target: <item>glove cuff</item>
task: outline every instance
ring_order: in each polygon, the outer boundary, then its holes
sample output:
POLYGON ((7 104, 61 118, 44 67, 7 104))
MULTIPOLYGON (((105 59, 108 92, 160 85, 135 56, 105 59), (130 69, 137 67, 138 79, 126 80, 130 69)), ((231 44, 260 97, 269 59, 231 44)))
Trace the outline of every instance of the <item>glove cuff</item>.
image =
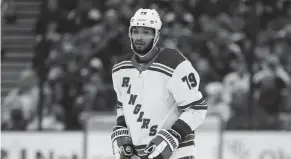
POLYGON ((171 149, 173 151, 178 148, 179 144, 179 134, 175 131, 170 129, 170 130, 161 129, 157 135, 161 137, 167 142, 171 149))
POLYGON ((172 135, 177 139, 179 143, 182 141, 182 137, 178 132, 173 129, 168 129, 168 132, 172 135))
POLYGON ((116 138, 123 137, 131 137, 130 134, 130 132, 128 128, 118 128, 120 129, 116 129, 115 132, 114 130, 111 136, 112 143, 116 138))

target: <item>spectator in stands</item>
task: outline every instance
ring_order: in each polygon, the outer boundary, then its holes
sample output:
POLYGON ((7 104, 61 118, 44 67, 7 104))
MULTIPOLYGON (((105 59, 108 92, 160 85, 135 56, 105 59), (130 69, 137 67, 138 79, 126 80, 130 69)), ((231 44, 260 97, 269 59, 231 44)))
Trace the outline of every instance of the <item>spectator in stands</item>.
MULTIPOLYGON (((65 126, 63 116, 64 118, 64 113, 62 108, 61 106, 56 104, 52 104, 51 106, 45 108, 44 114, 41 125, 42 129, 42 130, 49 131, 60 131, 64 130, 65 126)), ((34 118, 34 120, 27 125, 27 130, 38 130, 39 118, 34 118)))
POLYGON ((230 33, 221 31, 215 38, 207 43, 207 46, 210 52, 206 52, 208 57, 209 62, 214 70, 219 74, 221 79, 227 74, 232 71, 232 67, 231 64, 237 60, 238 60, 242 59, 242 55, 241 48, 233 42, 231 38, 230 37, 230 33))
POLYGON ((97 96, 97 94, 104 91, 104 82, 102 78, 102 73, 103 65, 101 60, 97 58, 93 58, 90 62, 90 64, 88 67, 84 68, 81 70, 81 74, 84 80, 85 80, 82 90, 83 88, 83 93, 79 95, 76 101, 76 105, 82 105, 80 106, 84 108, 81 110, 88 111, 93 110, 97 110, 105 106, 98 103, 98 100, 100 100, 97 96))
POLYGON ((101 22, 102 18, 101 12, 96 7, 92 5, 92 2, 88 1, 83 1, 79 7, 77 8, 72 9, 67 12, 65 12, 65 14, 61 19, 59 26, 59 31, 62 33, 77 33, 81 31, 82 29, 86 29, 96 25, 101 22))
POLYGON ((254 76, 254 82, 256 85, 255 93, 256 97, 256 99, 259 105, 265 112, 268 116, 269 121, 266 121, 269 127, 278 128, 278 116, 284 107, 284 96, 286 97, 288 84, 290 81, 290 77, 286 71, 284 69, 279 62, 278 58, 275 54, 271 56, 267 57, 266 61, 263 63, 263 67, 261 71, 257 72, 254 76))
POLYGON ((26 124, 36 115, 38 100, 38 89, 36 83, 36 79, 35 75, 32 70, 27 70, 21 74, 19 86, 10 91, 6 98, 5 96, 2 108, 2 112, 1 112, 3 116, 2 124, 4 124, 8 126, 9 127, 5 127, 5 129, 12 129, 19 130, 19 129, 23 130, 26 128, 26 124))
POLYGON ((41 12, 37 18, 34 30, 35 36, 35 38, 37 42, 41 41, 43 37, 42 36, 47 34, 49 32, 50 28, 49 24, 50 25, 52 24, 56 25, 54 27, 58 28, 60 20, 62 20, 59 18, 63 17, 63 15, 64 13, 58 8, 56 0, 49 0, 44 3, 41 9, 41 12))
POLYGON ((128 38, 128 36, 126 33, 127 29, 120 21, 118 13, 114 9, 110 9, 106 11, 104 16, 104 20, 99 29, 102 30, 102 34, 100 36, 102 40, 98 44, 95 49, 94 56, 92 57, 97 57, 101 59, 105 70, 104 79, 106 81, 111 81, 111 74, 110 76, 111 68, 112 66, 110 62, 110 58, 113 56, 119 56, 129 51, 129 47, 130 45, 127 40, 124 40, 128 38))
POLYGON ((227 122, 231 116, 233 116, 230 106, 230 95, 225 92, 225 89, 222 83, 218 82, 212 82, 208 84, 207 84, 205 88, 205 90, 207 97, 207 101, 209 109, 207 114, 210 115, 214 115, 219 117, 222 121, 227 122))
POLYGON ((246 111, 246 105, 245 100, 246 102, 248 98, 247 94, 249 93, 250 83, 250 75, 247 69, 245 61, 241 60, 243 61, 235 61, 232 66, 234 70, 235 71, 231 72, 224 77, 223 81, 225 93, 230 95, 231 99, 232 99, 231 104, 233 110, 236 115, 245 115, 246 111))
POLYGON ((101 12, 91 3, 93 2, 88 1, 84 1, 80 7, 81 8, 80 15, 80 28, 89 28, 101 22, 102 18, 101 12))
POLYGON ((34 49, 34 55, 32 61, 32 67, 36 72, 40 80, 41 79, 45 79, 47 75, 49 68, 49 63, 48 61, 49 57, 53 50, 52 49, 56 42, 59 41, 60 37, 60 36, 56 31, 56 23, 49 23, 46 27, 48 28, 44 30, 47 32, 41 36, 40 35, 36 35, 37 42, 34 49))
POLYGON ((13 0, 5 0, 1 1, 1 13, 3 18, 4 16, 5 21, 7 24, 11 24, 15 23, 17 19, 17 15, 15 5, 15 1, 13 0))
POLYGON ((228 128, 239 129, 246 128, 246 123, 248 122, 247 117, 248 119, 248 102, 247 102, 249 98, 248 93, 249 95, 250 81, 250 75, 247 69, 246 64, 244 60, 237 60, 231 64, 234 71, 231 72, 226 75, 223 80, 224 90, 224 94, 228 94, 229 98, 231 99, 229 102, 232 114, 231 118, 230 118, 227 126, 228 128))
POLYGON ((13 108, 15 109, 11 109, 9 113, 9 121, 2 121, 1 129, 3 130, 16 131, 22 131, 26 130, 26 127, 28 123, 28 120, 24 118, 24 113, 22 109, 18 108, 13 108))

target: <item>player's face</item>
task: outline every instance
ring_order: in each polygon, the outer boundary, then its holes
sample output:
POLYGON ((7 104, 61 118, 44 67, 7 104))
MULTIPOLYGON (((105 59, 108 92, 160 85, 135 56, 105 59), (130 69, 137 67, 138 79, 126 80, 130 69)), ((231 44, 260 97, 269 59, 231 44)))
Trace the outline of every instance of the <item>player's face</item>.
POLYGON ((148 48, 149 46, 153 41, 155 34, 155 33, 153 28, 141 27, 132 27, 131 32, 131 36, 134 48, 140 52, 142 52, 148 48))

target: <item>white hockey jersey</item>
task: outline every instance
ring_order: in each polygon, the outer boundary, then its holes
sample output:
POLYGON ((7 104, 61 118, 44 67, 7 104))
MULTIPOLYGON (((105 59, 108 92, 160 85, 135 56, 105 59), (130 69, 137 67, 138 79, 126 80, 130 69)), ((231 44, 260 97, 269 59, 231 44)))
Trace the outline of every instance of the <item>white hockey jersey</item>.
POLYGON ((188 60, 180 53, 174 49, 166 49, 161 49, 157 56, 150 62, 146 64, 141 64, 136 61, 136 57, 133 53, 129 54, 124 57, 114 65, 112 71, 113 85, 116 92, 118 101, 117 112, 117 124, 129 128, 134 146, 136 151, 139 156, 145 156, 143 150, 146 146, 153 138, 160 129, 170 129, 178 119, 184 123, 189 130, 191 131, 180 144, 178 149, 174 151, 171 159, 187 156, 195 156, 194 130, 202 123, 206 115, 207 107, 200 91, 198 90, 200 81, 199 75, 188 60))

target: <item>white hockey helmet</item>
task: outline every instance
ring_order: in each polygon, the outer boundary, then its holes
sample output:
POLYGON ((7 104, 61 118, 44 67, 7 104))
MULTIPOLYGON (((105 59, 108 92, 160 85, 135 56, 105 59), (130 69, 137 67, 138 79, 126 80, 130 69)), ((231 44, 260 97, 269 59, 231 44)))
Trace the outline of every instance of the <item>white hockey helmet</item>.
POLYGON ((132 50, 137 54, 142 57, 146 56, 154 47, 157 43, 159 39, 159 34, 158 34, 161 28, 162 24, 160 17, 158 13, 155 9, 146 9, 140 8, 140 9, 136 11, 134 15, 131 19, 130 21, 129 32, 129 36, 132 50), (143 55, 138 54, 135 49, 134 50, 133 43, 131 37, 131 28, 134 26, 138 26, 152 28, 155 30, 155 34, 152 45, 148 52, 143 55))

